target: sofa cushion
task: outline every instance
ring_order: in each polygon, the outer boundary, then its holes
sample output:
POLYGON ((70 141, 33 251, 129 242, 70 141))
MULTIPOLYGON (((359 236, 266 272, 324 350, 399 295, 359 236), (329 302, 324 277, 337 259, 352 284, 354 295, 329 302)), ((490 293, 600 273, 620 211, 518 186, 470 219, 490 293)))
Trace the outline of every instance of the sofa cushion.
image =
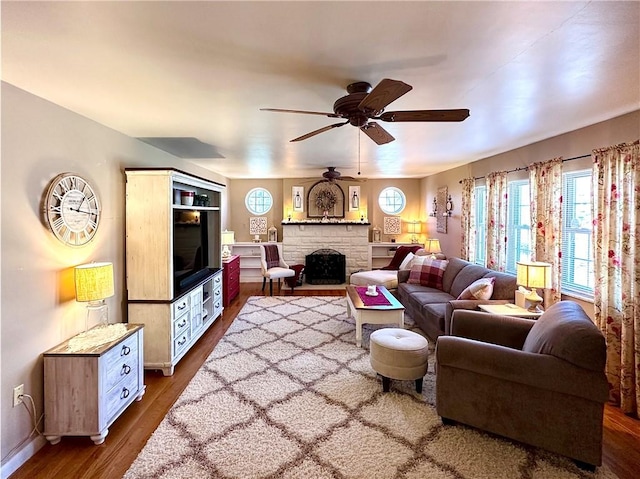
POLYGON ((449 263, 445 272, 443 276, 443 291, 450 293, 452 284, 454 280, 460 271, 466 266, 472 264, 467 261, 457 257, 449 258, 449 263))
POLYGON ((448 264, 448 260, 439 260, 428 257, 415 257, 411 267, 408 283, 413 284, 419 284, 425 286, 436 288, 442 291, 442 278, 448 264))
POLYGON ((463 290, 457 298, 458 300, 469 299, 478 299, 487 300, 491 298, 493 291, 493 287, 495 278, 490 277, 488 278, 481 278, 477 280, 463 290))
POLYGON ((373 285, 383 286, 389 290, 396 289, 398 285, 397 271, 389 270, 372 270, 370 271, 363 271, 351 274, 349 282, 352 285, 364 286, 373 285))
MULTIPOLYGON (((463 290, 477 280, 483 277, 488 272, 487 268, 476 264, 469 263, 463 268, 462 268, 452 283, 451 288, 449 292, 452 296, 457 297, 461 294, 463 290)), ((515 288, 514 290, 514 296, 515 294, 515 288)))
POLYGON ((551 355, 564 360, 576 366, 595 371, 604 371, 606 356, 606 346, 604 336, 587 315, 578 303, 571 301, 561 301, 549 307, 538 319, 529 332, 523 346, 523 351, 551 355))
POLYGON ((437 324, 440 330, 444 331, 445 327, 445 314, 447 302, 440 303, 436 303, 424 304, 421 310, 423 314, 427 321, 437 324))

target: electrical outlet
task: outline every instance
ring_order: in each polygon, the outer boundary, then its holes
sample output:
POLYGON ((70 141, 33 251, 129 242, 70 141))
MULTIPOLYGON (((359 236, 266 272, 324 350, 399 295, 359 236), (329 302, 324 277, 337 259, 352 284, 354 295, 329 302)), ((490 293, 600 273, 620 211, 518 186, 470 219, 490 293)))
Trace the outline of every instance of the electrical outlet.
POLYGON ((17 386, 13 389, 13 407, 15 407, 23 402, 24 386, 22 383, 21 385, 17 386))

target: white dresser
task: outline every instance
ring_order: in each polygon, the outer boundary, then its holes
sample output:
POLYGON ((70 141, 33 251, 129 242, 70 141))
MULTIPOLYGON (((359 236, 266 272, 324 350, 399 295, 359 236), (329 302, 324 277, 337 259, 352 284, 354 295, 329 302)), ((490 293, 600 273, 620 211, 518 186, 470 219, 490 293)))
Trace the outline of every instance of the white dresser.
POLYGON ((62 436, 90 436, 96 445, 103 443, 108 433, 108 428, 134 400, 141 400, 145 392, 143 368, 143 325, 125 325, 127 333, 114 340, 97 346, 80 349, 74 348, 74 337, 44 353, 45 438, 53 444, 60 442, 62 436))

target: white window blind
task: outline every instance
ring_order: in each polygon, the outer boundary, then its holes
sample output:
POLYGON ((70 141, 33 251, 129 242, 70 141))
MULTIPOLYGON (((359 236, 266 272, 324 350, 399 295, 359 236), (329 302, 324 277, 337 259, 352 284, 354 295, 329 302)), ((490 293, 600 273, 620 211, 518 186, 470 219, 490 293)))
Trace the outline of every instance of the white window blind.
POLYGON ((563 173, 563 218, 562 241, 562 276, 561 280, 562 292, 577 294, 589 298, 593 298, 594 286, 594 267, 592 237, 592 174, 591 170, 563 173))
POLYGON ((517 180, 508 183, 507 218, 506 271, 513 274, 516 274, 516 262, 531 260, 532 252, 530 218, 530 189, 529 180, 517 180))

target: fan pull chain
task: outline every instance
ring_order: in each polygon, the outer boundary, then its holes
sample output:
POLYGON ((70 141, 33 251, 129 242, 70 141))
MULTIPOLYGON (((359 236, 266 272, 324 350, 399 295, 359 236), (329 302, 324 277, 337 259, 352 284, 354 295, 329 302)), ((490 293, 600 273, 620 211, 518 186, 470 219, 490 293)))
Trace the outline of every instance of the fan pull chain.
POLYGON ((358 133, 358 170, 357 174, 360 175, 361 175, 361 164, 360 145, 361 131, 359 128, 358 133))

